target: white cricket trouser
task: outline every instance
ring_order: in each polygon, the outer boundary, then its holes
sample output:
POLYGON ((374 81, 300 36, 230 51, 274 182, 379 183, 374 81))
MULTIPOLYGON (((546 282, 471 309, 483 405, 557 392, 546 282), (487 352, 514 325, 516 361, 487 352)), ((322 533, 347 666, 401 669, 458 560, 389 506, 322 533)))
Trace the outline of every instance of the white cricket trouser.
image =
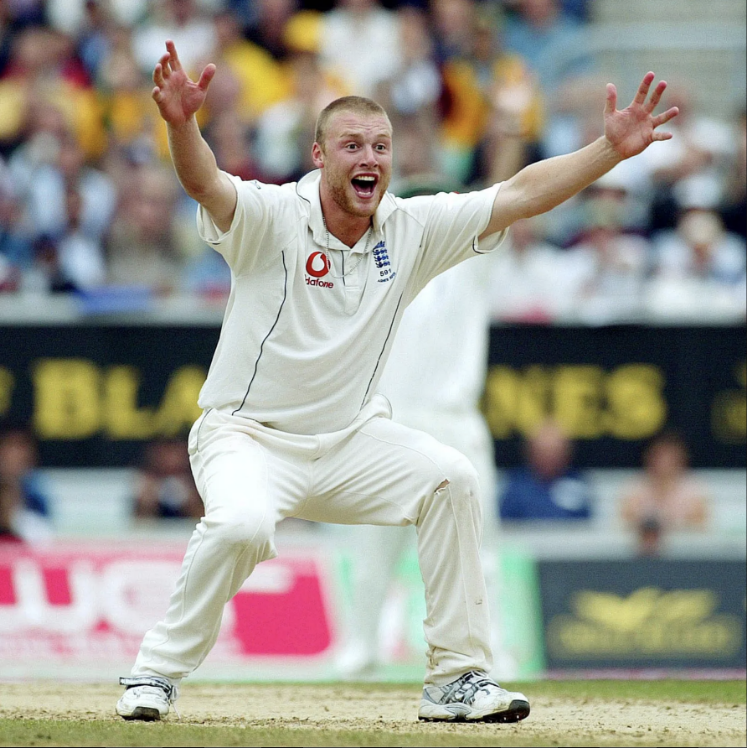
MULTIPOLYGON (((398 562, 414 538, 408 528, 363 526, 355 529, 350 546, 353 550, 354 565, 353 604, 348 642, 343 654, 359 667, 374 665, 378 658, 379 626, 384 605, 398 562)), ((496 472, 493 454, 493 441, 483 416, 476 409, 458 412, 437 412, 433 410, 418 410, 396 411, 397 422, 428 433, 439 441, 456 449, 467 457, 475 468, 479 479, 484 528, 481 552, 491 607, 496 602, 499 583, 496 566, 497 539, 496 484, 496 472)), ((499 654, 502 648, 496 613, 493 609, 491 639, 493 654, 499 654)))
POLYGON ((189 449, 195 480, 205 505, 205 514, 193 533, 165 619, 146 633, 132 675, 159 675, 177 683, 197 668, 217 640, 224 605, 235 595, 257 563, 277 556, 273 537, 277 523, 286 516, 339 524, 416 525, 419 561, 426 594, 425 637, 429 647, 425 683, 442 686, 470 670, 489 671, 492 665, 488 602, 479 553, 482 525, 478 481, 474 468, 463 455, 426 434, 391 422, 388 401, 376 395, 350 427, 337 433, 309 436, 284 433, 243 418, 210 410, 197 421, 190 434, 189 449))

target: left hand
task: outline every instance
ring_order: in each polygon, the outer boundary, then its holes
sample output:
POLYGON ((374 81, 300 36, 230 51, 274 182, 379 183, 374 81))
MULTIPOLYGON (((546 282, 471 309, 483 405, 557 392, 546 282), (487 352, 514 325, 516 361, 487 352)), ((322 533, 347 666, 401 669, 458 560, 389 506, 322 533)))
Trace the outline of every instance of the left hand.
POLYGON ((656 130, 659 126, 666 123, 679 113, 678 107, 673 107, 660 115, 653 115, 653 111, 658 104, 667 85, 665 81, 659 81, 651 97, 647 100, 650 87, 655 77, 652 71, 645 75, 632 104, 623 110, 616 110, 617 98, 616 87, 611 83, 607 85, 607 95, 604 113, 604 127, 606 139, 623 160, 641 153, 654 141, 663 141, 673 138, 671 133, 656 130))

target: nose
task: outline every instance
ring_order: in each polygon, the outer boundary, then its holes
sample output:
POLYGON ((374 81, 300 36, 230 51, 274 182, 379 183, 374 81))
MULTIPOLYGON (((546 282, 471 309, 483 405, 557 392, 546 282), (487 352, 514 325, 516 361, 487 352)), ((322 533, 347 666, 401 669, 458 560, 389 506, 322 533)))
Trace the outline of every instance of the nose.
POLYGON ((360 150, 361 165, 372 165, 378 163, 377 154, 373 145, 367 144, 360 150))

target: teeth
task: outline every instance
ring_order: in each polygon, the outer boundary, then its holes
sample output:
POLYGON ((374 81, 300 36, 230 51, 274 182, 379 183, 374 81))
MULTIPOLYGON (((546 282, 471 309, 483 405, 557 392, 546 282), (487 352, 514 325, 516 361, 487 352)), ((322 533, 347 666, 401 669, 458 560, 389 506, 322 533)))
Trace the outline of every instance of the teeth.
POLYGON ((361 176, 356 178, 360 181, 374 182, 375 181, 375 177, 369 176, 361 176))

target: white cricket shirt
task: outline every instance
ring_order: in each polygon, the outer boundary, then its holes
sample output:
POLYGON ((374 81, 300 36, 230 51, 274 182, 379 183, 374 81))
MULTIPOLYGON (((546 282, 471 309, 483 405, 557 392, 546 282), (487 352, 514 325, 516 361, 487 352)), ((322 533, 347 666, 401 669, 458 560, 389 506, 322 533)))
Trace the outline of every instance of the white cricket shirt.
POLYGON ((390 400, 396 419, 414 411, 456 415, 476 412, 485 384, 487 370, 490 323, 490 279, 494 256, 484 256, 458 265, 429 282, 405 311, 377 390, 390 400))
MULTIPOLYGON (((198 207, 198 229, 201 237, 223 255, 232 271, 232 286, 219 341, 198 405, 251 419, 285 432, 300 434, 324 434, 345 429, 374 394, 404 309, 429 280, 463 260, 485 251, 476 240, 487 226, 499 186, 464 194, 446 194, 400 199, 387 192, 376 211, 372 229, 351 249, 330 235, 328 247, 319 194, 320 172, 315 170, 296 183, 277 186, 232 178, 239 194, 233 223, 227 232, 220 232, 204 208, 198 207)), ((496 237, 489 237, 489 249, 497 245, 496 237)))

